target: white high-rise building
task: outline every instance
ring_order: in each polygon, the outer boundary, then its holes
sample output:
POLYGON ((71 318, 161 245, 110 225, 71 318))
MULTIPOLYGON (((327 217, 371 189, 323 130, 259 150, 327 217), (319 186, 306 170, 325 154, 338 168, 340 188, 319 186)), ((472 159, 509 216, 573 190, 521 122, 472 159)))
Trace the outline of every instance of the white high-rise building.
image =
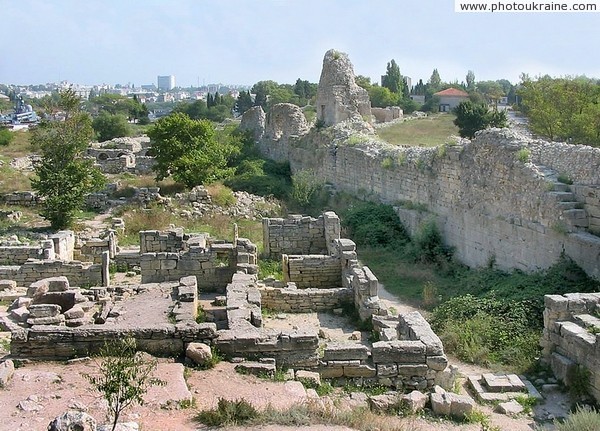
POLYGON ((173 75, 169 75, 167 76, 158 76, 157 80, 157 84, 158 90, 165 91, 169 91, 174 89, 175 87, 175 76, 173 75))

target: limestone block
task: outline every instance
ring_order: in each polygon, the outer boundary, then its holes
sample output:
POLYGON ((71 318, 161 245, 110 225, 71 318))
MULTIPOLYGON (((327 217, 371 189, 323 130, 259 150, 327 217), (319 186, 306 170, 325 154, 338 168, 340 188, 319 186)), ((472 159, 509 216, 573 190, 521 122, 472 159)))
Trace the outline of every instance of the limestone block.
POLYGON ((61 306, 54 304, 40 304, 36 305, 30 305, 29 308, 30 318, 42 318, 53 317, 58 316, 61 312, 61 306))
POLYGON ((507 402, 499 403, 495 410, 501 414, 510 415, 517 415, 523 412, 523 406, 516 401, 512 400, 507 402))
POLYGON ((306 382, 311 386, 313 385, 318 386, 322 383, 321 382, 320 376, 318 372, 314 372, 302 370, 297 370, 295 376, 296 380, 306 382))
POLYGON ((428 400, 428 396, 419 391, 415 390, 407 394, 402 397, 402 401, 404 402, 410 413, 414 414, 424 409, 426 404, 428 400))
POLYGON ((442 416, 449 416, 451 412, 451 401, 447 398, 445 393, 431 393, 430 396, 431 407, 434 414, 442 416))
POLYGON ((398 366, 395 364, 377 364, 376 367, 378 376, 396 376, 398 373, 398 366))
POLYGON ((33 318, 31 317, 26 320, 29 325, 60 325, 64 324, 65 320, 65 316, 61 314, 53 317, 45 317, 33 318))
POLYGON ((448 365, 448 361, 447 356, 444 355, 440 356, 428 356, 426 360, 426 363, 428 367, 436 371, 440 371, 444 370, 447 366, 448 365))
POLYGON ((381 395, 371 396, 368 399, 369 406, 372 411, 378 413, 384 413, 388 412, 399 403, 401 399, 399 394, 396 392, 389 392, 381 395))
POLYGON ((13 319, 19 322, 26 322, 30 315, 28 308, 25 306, 23 306, 18 308, 11 310, 10 315, 13 319))
POLYGON ((13 280, 0 280, 0 291, 11 290, 15 289, 17 286, 17 282, 13 280))
POLYGON ((211 347, 203 343, 189 343, 186 349, 186 357, 192 360, 196 365, 204 366, 211 361, 212 357, 211 347))
POLYGON ((14 364, 12 360, 8 359, 0 364, 0 388, 6 388, 8 384, 12 378, 14 374, 15 369, 14 364))
POLYGON ((408 364, 413 363, 425 363, 425 345, 421 341, 403 340, 398 340, 396 341, 381 341, 373 343, 372 354, 373 362, 377 364, 396 363, 408 364))
POLYGON ((64 313, 65 319, 82 319, 85 315, 85 313, 82 307, 78 305, 76 305, 69 310, 68 310, 64 313))
POLYGON ((356 365, 344 366, 344 376, 349 377, 354 377, 371 378, 376 376, 377 372, 376 368, 370 365, 366 364, 360 364, 356 365))
POLYGON ((275 365, 249 361, 235 365, 235 371, 245 374, 251 374, 255 375, 262 376, 274 377, 276 369, 275 365))
POLYGON ((48 426, 48 431, 70 431, 74 430, 83 431, 96 431, 97 427, 96 419, 86 413, 79 411, 67 411, 50 422, 48 426))
POLYGON ((460 395, 452 393, 446 393, 445 396, 449 399, 451 404, 450 411, 450 415, 456 418, 463 419, 464 417, 472 412, 475 406, 475 402, 470 396, 466 395, 460 395))

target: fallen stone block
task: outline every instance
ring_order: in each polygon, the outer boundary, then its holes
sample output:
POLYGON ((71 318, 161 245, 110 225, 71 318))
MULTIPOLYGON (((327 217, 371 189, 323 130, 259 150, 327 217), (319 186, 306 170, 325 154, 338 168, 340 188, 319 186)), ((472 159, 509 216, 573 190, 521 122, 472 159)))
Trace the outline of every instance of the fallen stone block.
POLYGON ((396 392, 389 392, 384 394, 369 397, 368 400, 370 410, 377 413, 383 413, 388 412, 400 403, 401 399, 399 394, 396 392))
POLYGON ((12 378, 14 374, 15 369, 13 361, 9 359, 1 363, 0 364, 0 388, 6 388, 8 384, 12 378))
POLYGON ((496 408, 496 411, 502 414, 509 415, 517 415, 523 412, 523 406, 516 401, 512 400, 507 402, 501 403, 500 402, 496 408))
POLYGON ((0 291, 11 290, 15 289, 17 286, 17 285, 16 281, 12 280, 0 280, 0 291))
POLYGON ((310 386, 314 385, 315 386, 320 386, 321 382, 320 376, 318 372, 314 372, 302 370, 297 370, 295 376, 297 380, 302 382, 310 386))
POLYGON ((74 306, 74 307, 68 310, 64 313, 65 319, 80 319, 84 317, 85 313, 82 307, 77 305, 74 306))
POLYGON ((407 394, 402 397, 402 400, 409 412, 413 414, 419 411, 424 409, 426 404, 428 400, 428 396, 419 391, 415 390, 407 394))
POLYGON ((50 422, 48 426, 48 431, 71 431, 75 430, 80 431, 97 431, 97 424, 94 418, 86 413, 79 411, 67 411, 50 422))
POLYGON ((190 343, 186 349, 186 357, 193 361, 196 364, 200 366, 206 366, 212 359, 212 352, 210 346, 203 343, 190 343))

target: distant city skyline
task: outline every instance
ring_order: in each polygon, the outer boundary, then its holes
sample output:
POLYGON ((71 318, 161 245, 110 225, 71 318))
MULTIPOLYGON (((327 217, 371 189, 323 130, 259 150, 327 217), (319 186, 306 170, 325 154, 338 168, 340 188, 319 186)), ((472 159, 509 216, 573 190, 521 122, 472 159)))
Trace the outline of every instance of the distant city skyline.
POLYGON ((158 75, 175 75, 177 86, 187 87, 213 83, 250 85, 264 79, 293 84, 297 78, 318 82, 324 53, 332 48, 348 53, 356 74, 365 75, 377 82, 391 59, 395 59, 403 75, 411 77, 413 85, 421 79, 426 82, 435 67, 444 81, 464 81, 468 70, 474 70, 476 80, 503 79, 518 83, 520 74, 579 75, 600 78, 600 62, 595 54, 600 43, 600 33, 597 29, 599 14, 593 13, 531 13, 463 14, 454 12, 454 0, 187 0, 163 1, 65 0, 50 2, 40 0, 0 1, 3 22, 0 28, 0 83, 22 85, 66 81, 84 85, 133 83, 137 86, 156 84, 158 75))

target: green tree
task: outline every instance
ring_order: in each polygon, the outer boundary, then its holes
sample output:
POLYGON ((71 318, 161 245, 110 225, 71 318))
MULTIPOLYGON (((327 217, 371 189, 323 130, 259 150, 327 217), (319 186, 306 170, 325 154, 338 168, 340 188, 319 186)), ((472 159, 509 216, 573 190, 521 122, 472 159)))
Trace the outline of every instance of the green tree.
POLYGON ((36 177, 32 179, 32 186, 44 200, 41 216, 50 222, 53 229, 62 229, 70 226, 74 219, 76 212, 83 207, 86 195, 103 187, 105 179, 101 172, 94 167, 91 160, 84 158, 84 153, 93 135, 92 121, 88 114, 79 111, 78 98, 72 90, 60 91, 58 106, 66 112, 66 117, 64 121, 42 121, 39 126, 32 131, 31 140, 33 147, 38 149, 40 153, 40 160, 34 164, 34 172, 36 177))
POLYGON ((238 96, 235 103, 234 108, 237 113, 241 115, 253 106, 252 98, 249 91, 242 91, 238 96))
POLYGON ((475 76, 474 71, 470 70, 467 72, 466 79, 466 88, 468 92, 471 92, 475 90, 475 76))
POLYGON ((120 114, 110 114, 106 111, 102 111, 93 121, 92 125, 94 130, 95 131, 99 142, 107 141, 119 137, 131 136, 131 128, 124 116, 120 114))
POLYGON ((432 93, 434 93, 440 90, 442 86, 442 83, 441 78, 437 69, 435 68, 433 71, 431 76, 428 82, 428 86, 429 86, 432 93))
POLYGON ((368 91, 372 107, 383 107, 394 106, 398 105, 398 95, 391 92, 388 88, 375 85, 370 87, 368 91))
POLYGON ((473 138, 477 131, 490 127, 506 127, 507 121, 506 115, 504 111, 490 110, 486 104, 474 104, 468 100, 460 103, 454 110, 456 117, 454 123, 459 129, 459 133, 461 137, 473 138))
POLYGON ((124 339, 116 340, 105 344, 100 351, 101 362, 97 364, 98 375, 83 375, 90 383, 104 398, 107 402, 109 411, 112 416, 112 431, 116 428, 120 415, 125 409, 134 404, 144 405, 143 397, 151 386, 163 386, 166 382, 151 376, 157 365, 157 361, 144 358, 142 353, 136 351, 136 342, 134 338, 129 337, 124 339))
POLYGON ((175 181, 191 188, 197 185, 225 178, 233 173, 233 169, 228 166, 229 160, 239 152, 239 148, 229 142, 219 142, 215 137, 214 125, 208 120, 194 120, 185 114, 178 112, 161 119, 148 131, 148 135, 151 139, 151 146, 148 154, 155 157, 156 163, 153 168, 156 173, 157 181, 172 176, 175 181))
POLYGON ((386 74, 382 76, 382 87, 389 89, 392 93, 399 94, 403 94, 403 79, 399 67, 393 58, 387 65, 386 74))

